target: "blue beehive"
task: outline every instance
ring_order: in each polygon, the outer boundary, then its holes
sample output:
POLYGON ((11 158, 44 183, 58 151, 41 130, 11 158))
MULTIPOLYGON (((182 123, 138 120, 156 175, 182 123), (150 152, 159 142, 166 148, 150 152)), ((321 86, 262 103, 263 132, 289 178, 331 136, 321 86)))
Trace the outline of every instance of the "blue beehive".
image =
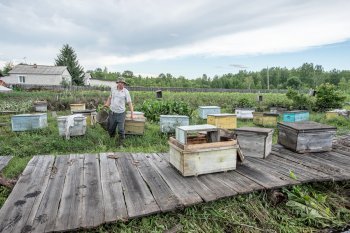
POLYGON ((207 115, 210 114, 220 114, 221 112, 221 111, 220 107, 216 106, 199 106, 198 111, 199 117, 202 119, 207 119, 207 115))
POLYGON ((175 128, 179 126, 188 126, 189 124, 189 117, 184 115, 160 115, 160 128, 162 133, 173 133, 175 132, 175 128))
POLYGON ((24 131, 36 129, 44 128, 48 126, 47 119, 47 114, 45 113, 39 113, 35 114, 23 114, 15 115, 11 117, 12 131, 24 131))
POLYGON ((307 111, 301 110, 299 111, 288 111, 283 113, 283 122, 293 122, 308 121, 309 119, 309 112, 307 111))

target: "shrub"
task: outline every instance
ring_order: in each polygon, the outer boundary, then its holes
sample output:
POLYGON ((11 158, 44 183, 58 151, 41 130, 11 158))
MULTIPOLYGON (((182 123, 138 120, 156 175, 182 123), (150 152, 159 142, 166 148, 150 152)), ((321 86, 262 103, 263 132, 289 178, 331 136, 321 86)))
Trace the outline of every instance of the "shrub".
POLYGON ((341 108, 344 101, 346 97, 342 95, 339 91, 336 90, 336 86, 333 85, 328 83, 326 83, 319 86, 318 86, 316 94, 316 109, 319 111, 325 111, 330 109, 341 108))
POLYGON ((289 88, 287 93, 286 96, 293 101, 292 109, 307 110, 311 110, 314 106, 314 104, 313 99, 305 94, 298 93, 298 92, 290 88, 289 88))

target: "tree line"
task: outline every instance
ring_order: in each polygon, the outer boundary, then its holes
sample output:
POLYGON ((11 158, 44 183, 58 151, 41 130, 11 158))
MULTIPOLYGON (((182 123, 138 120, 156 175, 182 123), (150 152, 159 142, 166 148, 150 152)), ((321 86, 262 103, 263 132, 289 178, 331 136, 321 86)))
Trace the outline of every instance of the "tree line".
POLYGON ((350 90, 350 70, 340 70, 334 69, 330 71, 325 71, 321 65, 315 65, 312 63, 303 63, 300 67, 290 69, 278 67, 265 68, 259 71, 251 71, 241 70, 236 74, 229 73, 221 76, 216 75, 213 77, 209 77, 205 74, 195 79, 188 79, 183 76, 175 77, 168 73, 162 73, 157 77, 144 77, 134 75, 132 71, 116 72, 109 72, 107 68, 97 68, 94 70, 90 70, 91 76, 96 79, 103 80, 113 81, 117 78, 124 77, 130 85, 134 86, 157 87, 180 87, 203 88, 247 89, 285 89, 289 88, 298 89, 315 88, 323 83, 330 83, 338 87, 343 90, 350 90))

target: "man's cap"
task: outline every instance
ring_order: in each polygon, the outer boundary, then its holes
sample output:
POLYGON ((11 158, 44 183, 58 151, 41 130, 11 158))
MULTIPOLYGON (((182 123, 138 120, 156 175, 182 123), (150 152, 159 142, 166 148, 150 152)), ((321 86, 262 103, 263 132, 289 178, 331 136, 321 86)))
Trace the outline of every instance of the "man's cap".
POLYGON ((127 84, 127 83, 124 78, 118 78, 116 82, 116 83, 120 83, 120 82, 125 84, 126 86, 127 84))

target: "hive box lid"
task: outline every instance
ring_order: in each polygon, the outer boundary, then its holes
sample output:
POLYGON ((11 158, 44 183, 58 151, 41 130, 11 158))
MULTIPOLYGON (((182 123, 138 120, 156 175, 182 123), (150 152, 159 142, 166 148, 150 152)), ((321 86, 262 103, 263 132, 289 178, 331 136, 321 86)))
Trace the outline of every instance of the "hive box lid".
POLYGON ((203 131, 210 130, 208 131, 213 130, 217 130, 219 129, 215 126, 207 124, 202 124, 204 125, 196 125, 182 126, 176 127, 180 130, 187 131, 203 131))
POLYGON ((208 109, 217 108, 221 108, 218 106, 199 106, 199 108, 210 108, 208 109))
POLYGON ((261 134, 266 134, 270 133, 274 131, 274 129, 268 128, 252 127, 243 127, 235 129, 236 134, 237 133, 242 132, 253 132, 261 134))
POLYGON ((311 121, 303 121, 301 122, 280 122, 278 123, 278 127, 284 127, 300 131, 307 131, 324 130, 334 130, 338 129, 336 127, 323 124, 311 121))
POLYGON ((236 114, 225 113, 222 113, 218 114, 208 114, 207 116, 222 117, 232 116, 236 116, 236 114))
POLYGON ((190 118, 188 116, 184 115, 160 115, 161 118, 187 118, 185 119, 190 118))
POLYGON ((84 110, 73 110, 72 113, 74 114, 89 113, 96 112, 96 109, 86 109, 84 110))
POLYGON ((297 113, 310 112, 307 110, 295 110, 291 111, 284 111, 284 113, 297 113))
POLYGON ((38 117, 47 115, 47 113, 35 113, 31 114, 23 114, 13 115, 12 118, 21 117, 38 117))

